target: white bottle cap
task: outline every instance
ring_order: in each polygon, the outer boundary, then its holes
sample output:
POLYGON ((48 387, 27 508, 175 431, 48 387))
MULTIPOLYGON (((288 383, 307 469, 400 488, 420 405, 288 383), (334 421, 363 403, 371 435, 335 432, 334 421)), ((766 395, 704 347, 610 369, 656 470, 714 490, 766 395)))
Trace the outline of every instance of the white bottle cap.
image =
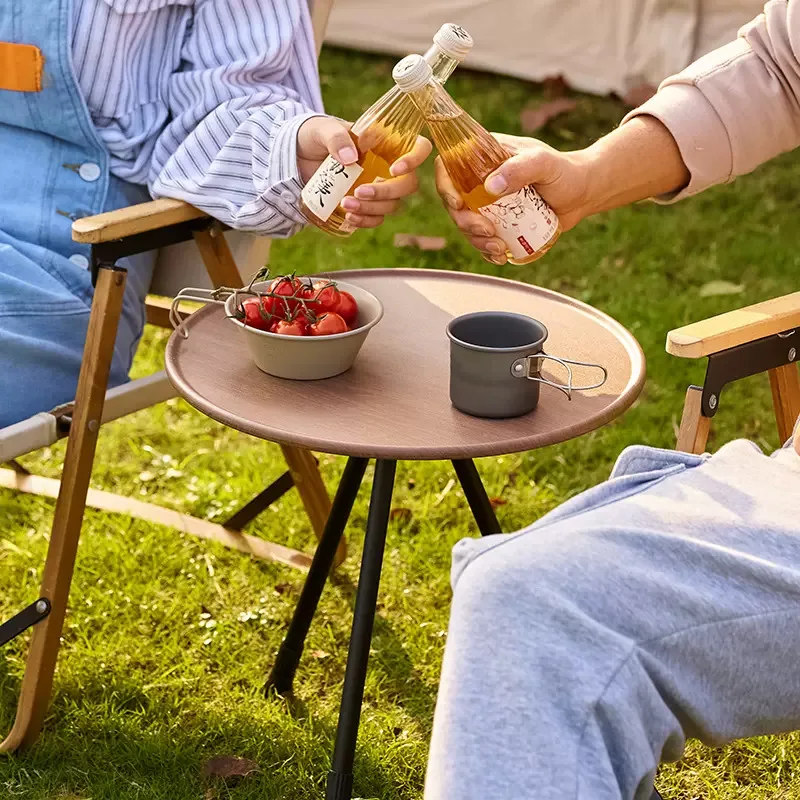
POLYGON ((460 26, 453 23, 445 23, 433 37, 434 44, 447 55, 460 61, 466 57, 473 47, 473 40, 469 33, 460 26))
POLYGON ((392 76, 396 83, 403 91, 410 92, 416 91, 422 88, 431 80, 433 72, 431 67, 423 57, 419 55, 409 55, 397 63, 392 72, 392 76))

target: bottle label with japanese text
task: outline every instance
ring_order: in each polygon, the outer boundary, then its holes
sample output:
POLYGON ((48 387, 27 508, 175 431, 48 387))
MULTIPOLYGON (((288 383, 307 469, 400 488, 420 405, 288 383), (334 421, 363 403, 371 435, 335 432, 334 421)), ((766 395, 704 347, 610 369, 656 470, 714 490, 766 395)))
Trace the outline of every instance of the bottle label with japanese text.
POLYGON ((504 240, 514 260, 523 260, 546 246, 557 232, 559 223, 558 218, 549 206, 532 186, 528 186, 514 194, 505 196, 490 205, 480 208, 479 212, 493 223, 499 238, 504 240))
POLYGON ((363 172, 363 168, 357 163, 345 166, 332 156, 328 156, 322 163, 303 189, 300 196, 310 211, 323 221, 327 221, 332 214, 363 172))

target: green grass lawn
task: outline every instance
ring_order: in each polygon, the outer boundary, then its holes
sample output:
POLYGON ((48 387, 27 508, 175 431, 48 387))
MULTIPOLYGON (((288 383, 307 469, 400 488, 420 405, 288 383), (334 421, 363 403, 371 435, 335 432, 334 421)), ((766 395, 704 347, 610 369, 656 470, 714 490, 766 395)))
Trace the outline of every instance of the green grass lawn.
MULTIPOLYGON (((254 560, 167 529, 91 510, 87 514, 49 719, 40 744, 20 758, 0 758, 0 797, 33 800, 248 800, 321 798, 336 724, 366 505, 366 485, 351 519, 351 557, 324 596, 296 682, 297 700, 264 699, 260 690, 301 588, 303 573, 254 560), (239 755, 259 762, 261 772, 235 785, 205 784, 200 774, 206 760, 217 755, 239 755)), ((273 247, 273 265, 282 271, 386 267, 418 267, 488 272, 549 287, 593 304, 617 318, 637 336, 648 358, 648 380, 641 400, 616 424, 563 446, 478 463, 490 494, 507 501, 498 511, 505 529, 515 530, 606 477, 618 452, 634 442, 673 447, 685 387, 702 379, 704 365, 670 358, 663 352, 666 331, 683 323, 798 289, 800 261, 794 204, 800 179, 800 157, 789 155, 742 180, 671 208, 642 204, 591 219, 563 237, 551 254, 533 266, 497 268, 484 262, 461 240, 441 208, 426 164, 422 191, 386 226, 342 241, 311 230, 273 247), (435 253, 392 247, 395 232, 445 236, 448 247, 435 253), (721 279, 743 287, 737 295, 702 297, 701 286, 721 279)), ((429 734, 449 611, 448 552, 457 539, 476 534, 458 488, 442 494, 452 475, 448 464, 400 464, 394 506, 411 510, 390 525, 356 769, 355 796, 393 800, 421 799, 429 734)), ((219 520, 284 470, 278 447, 230 431, 175 400, 103 428, 92 485, 219 520)), ((800 790, 797 736, 751 740, 715 751, 691 744, 681 765, 663 768, 660 784, 666 798, 720 800, 797 797, 800 790)), ((35 599, 50 528, 53 502, 0 490, 0 620, 35 599)), ((351 120, 390 85, 391 59, 326 50, 321 61, 328 110, 351 120)), ((542 96, 538 86, 464 71, 451 80, 453 96, 492 130, 519 132, 519 111, 542 96)), ((753 379, 725 392, 710 448, 744 434, 767 448, 777 445, 766 379, 753 379)), ((559 148, 581 148, 619 122, 625 109, 613 100, 579 96, 576 112, 551 122, 542 137, 559 148)), ((294 492, 251 526, 252 533, 310 550, 313 537, 294 492)), ((0 732, 11 725, 28 642, 25 636, 0 652, 0 732)), ((137 376, 161 367, 166 333, 148 329, 134 367, 137 376)), ((61 444, 24 459, 26 467, 57 477, 64 450, 61 444)), ((322 456, 320 465, 331 489, 335 488, 344 459, 322 456)))

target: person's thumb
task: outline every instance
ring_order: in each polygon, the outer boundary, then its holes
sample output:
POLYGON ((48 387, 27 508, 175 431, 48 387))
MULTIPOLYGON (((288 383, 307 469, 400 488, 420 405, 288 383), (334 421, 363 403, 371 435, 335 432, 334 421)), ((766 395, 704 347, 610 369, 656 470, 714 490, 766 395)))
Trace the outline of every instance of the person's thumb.
POLYGON ((319 119, 313 127, 312 139, 314 144, 318 145, 320 149, 326 151, 344 165, 354 164, 358 159, 358 153, 345 123, 333 117, 324 117, 319 119))
POLYGON ((524 150, 513 156, 487 177, 484 183, 485 188, 491 195, 500 196, 516 192, 530 184, 545 184, 553 182, 558 176, 558 160, 554 153, 545 147, 533 147, 524 150))

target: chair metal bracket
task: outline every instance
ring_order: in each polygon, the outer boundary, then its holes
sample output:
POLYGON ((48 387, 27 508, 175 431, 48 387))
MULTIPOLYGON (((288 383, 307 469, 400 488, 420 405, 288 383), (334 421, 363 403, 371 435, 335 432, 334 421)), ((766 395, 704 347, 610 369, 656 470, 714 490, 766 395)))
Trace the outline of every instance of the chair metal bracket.
POLYGON ((28 629, 44 620, 51 613, 51 602, 46 598, 40 598, 0 626, 0 646, 5 645, 28 629))
POLYGON ((123 238, 92 244, 90 261, 93 286, 95 285, 100 267, 116 270, 125 271, 125 268, 117 265, 118 260, 125 257, 158 249, 192 239, 195 232, 203 231, 215 224, 215 220, 204 217, 130 235, 123 238))
POLYGON ((793 329, 781 333, 736 346, 709 356, 705 379, 702 389, 702 416, 712 418, 719 409, 721 391, 726 385, 741 379, 796 362, 800 353, 800 329, 793 329))

